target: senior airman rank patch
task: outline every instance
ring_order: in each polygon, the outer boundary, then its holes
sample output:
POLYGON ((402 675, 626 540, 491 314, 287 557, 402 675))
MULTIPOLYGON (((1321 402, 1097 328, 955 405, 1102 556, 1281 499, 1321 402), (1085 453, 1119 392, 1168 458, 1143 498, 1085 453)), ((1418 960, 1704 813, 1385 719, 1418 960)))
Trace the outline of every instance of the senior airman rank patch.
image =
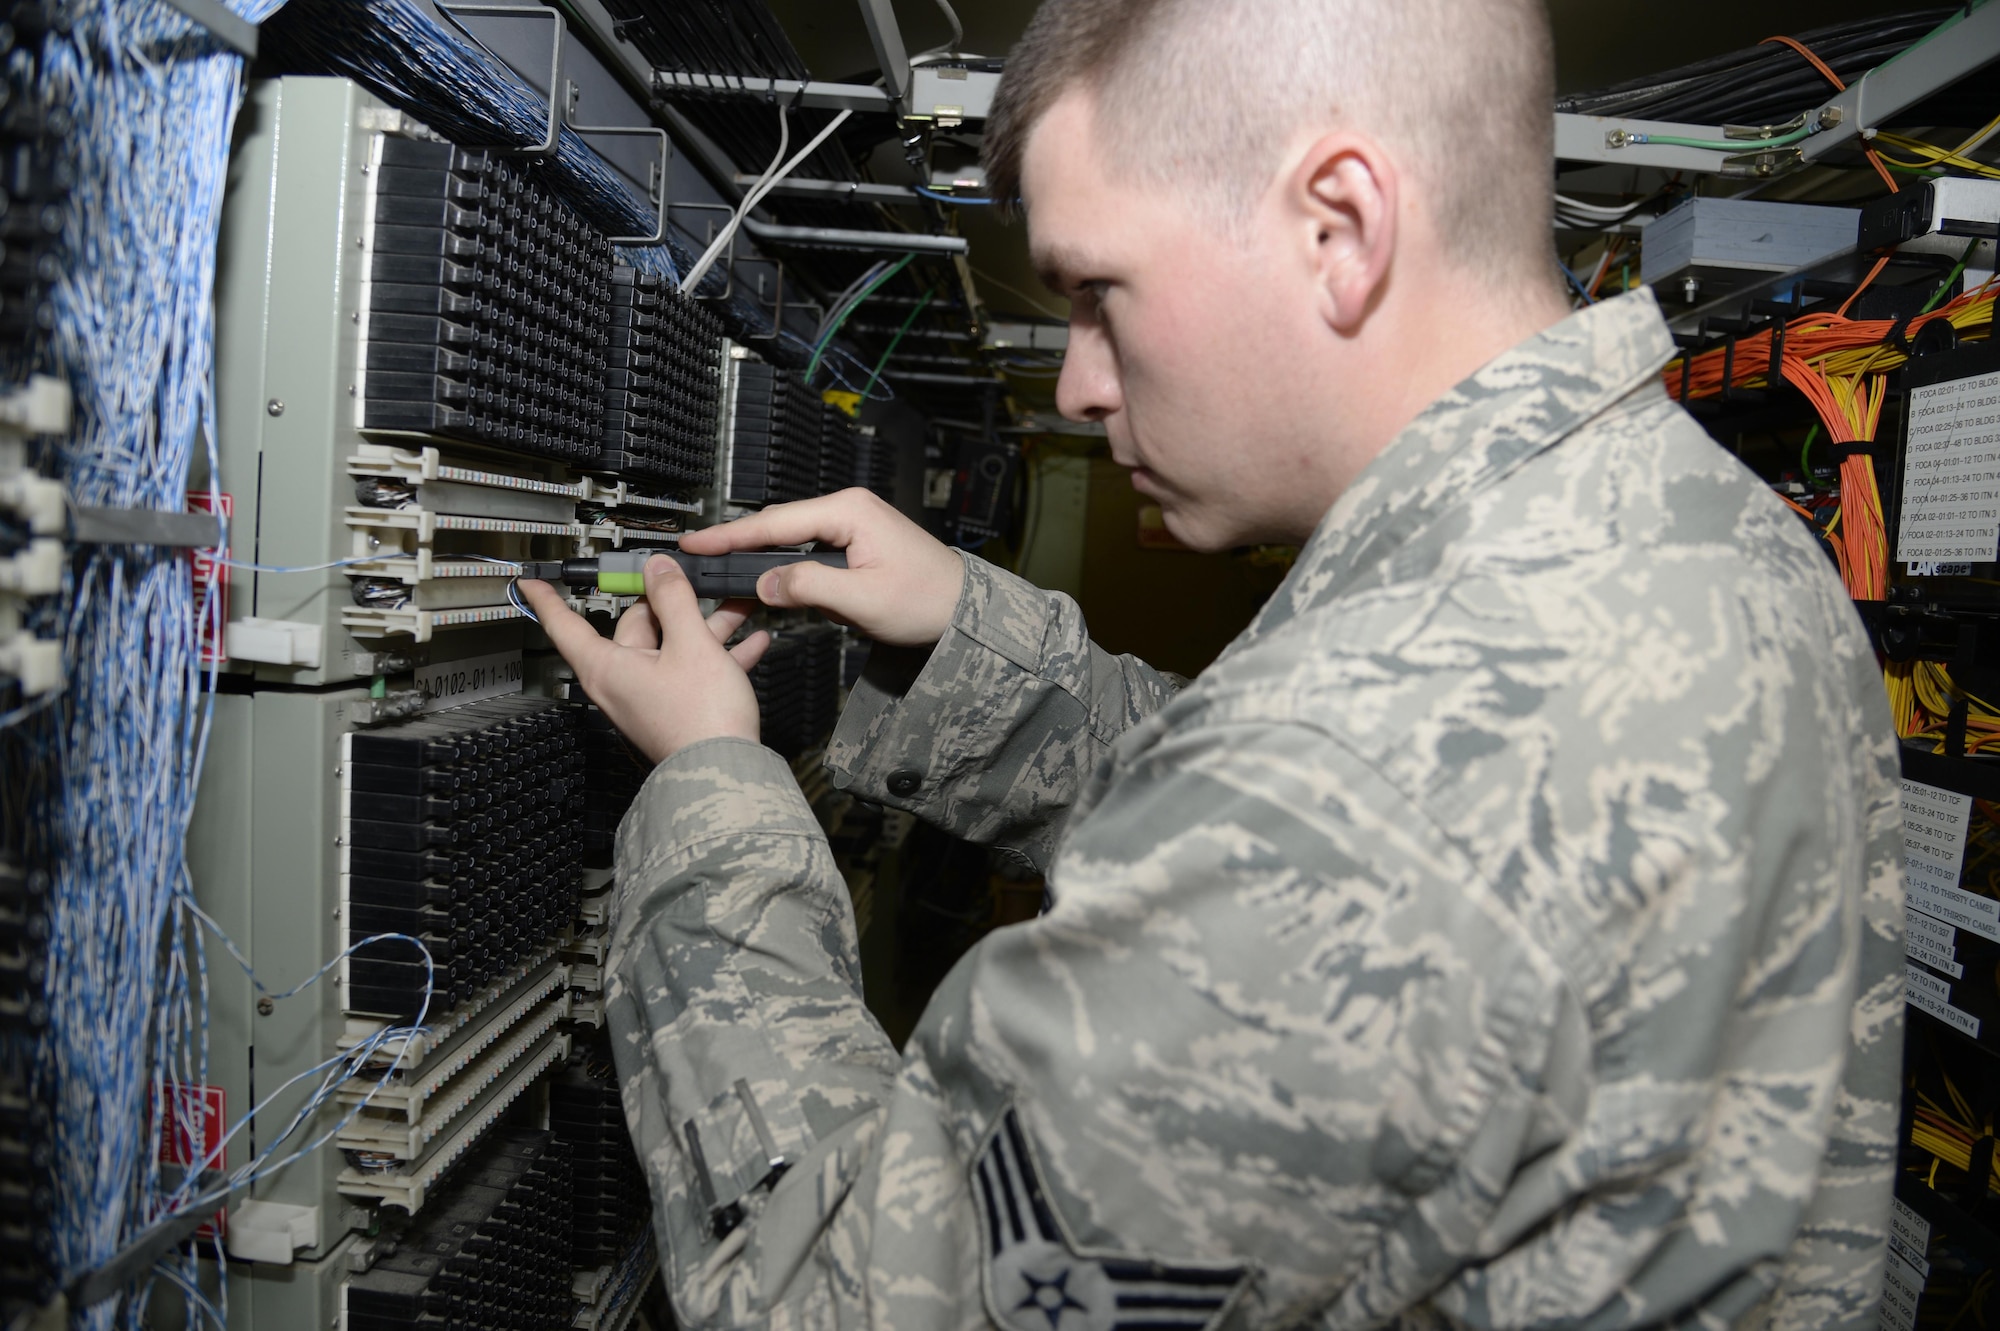
POLYGON ((985 1247, 985 1297, 991 1318, 1009 1331, 1197 1331, 1217 1324, 1246 1281, 1246 1267, 1213 1263, 1166 1263, 1139 1255, 1081 1251, 1047 1201, 1039 1170, 1013 1108, 1001 1113, 970 1169, 985 1247))

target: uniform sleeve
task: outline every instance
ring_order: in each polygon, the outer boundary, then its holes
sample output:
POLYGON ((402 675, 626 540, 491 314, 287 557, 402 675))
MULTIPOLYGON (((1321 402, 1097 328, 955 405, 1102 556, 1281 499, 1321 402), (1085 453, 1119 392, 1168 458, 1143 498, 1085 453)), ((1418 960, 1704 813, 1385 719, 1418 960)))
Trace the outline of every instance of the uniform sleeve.
POLYGON ((1280 1325, 1323 1312, 1335 1322, 1373 1320, 1419 1301, 1452 1270, 1547 1216, 1501 1204, 1523 1163, 1556 1150, 1588 1097, 1587 1027, 1552 966, 1446 839, 1366 765, 1316 732, 1284 726, 1196 730, 1121 760, 1122 771, 1054 865, 1055 911, 987 938, 946 979, 901 1063, 861 1004, 852 925, 838 877, 782 762, 754 746, 726 740, 684 751, 656 771, 622 830, 611 1018, 633 1134, 649 1171, 675 1308, 685 1326, 1084 1329, 1280 1325))
POLYGON ((861 798, 907 810, 964 839, 1016 851, 1042 872, 1084 782, 1119 735, 1164 705, 1185 682, 1129 656, 1116 656, 1091 644, 1076 603, 967 555, 965 585, 951 625, 926 660, 909 652, 878 648, 828 747, 827 764, 836 781, 861 798))

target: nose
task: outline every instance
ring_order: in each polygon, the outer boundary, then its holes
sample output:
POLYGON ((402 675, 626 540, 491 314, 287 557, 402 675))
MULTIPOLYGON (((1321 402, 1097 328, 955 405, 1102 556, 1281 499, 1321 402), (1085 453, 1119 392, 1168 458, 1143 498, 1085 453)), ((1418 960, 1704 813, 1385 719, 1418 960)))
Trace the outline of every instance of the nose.
POLYGON ((1056 406, 1063 416, 1074 421, 1101 421, 1122 408, 1122 392, 1116 359, 1104 330, 1090 321, 1078 319, 1072 322, 1061 372, 1056 387, 1056 406))

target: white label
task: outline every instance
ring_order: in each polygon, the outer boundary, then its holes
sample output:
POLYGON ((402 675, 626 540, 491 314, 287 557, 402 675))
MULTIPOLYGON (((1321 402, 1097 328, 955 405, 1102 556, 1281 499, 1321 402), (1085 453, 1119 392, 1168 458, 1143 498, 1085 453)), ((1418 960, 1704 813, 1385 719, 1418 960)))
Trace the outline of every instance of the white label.
POLYGON ((415 672, 416 683, 425 695, 424 711, 428 713, 488 698, 519 693, 524 689, 523 653, 515 651, 419 667, 415 672))
POLYGON ((1951 954, 1956 945, 1956 930, 1950 925, 1924 914, 1913 907, 1906 907, 1907 933, 1925 941, 1925 946, 1951 954))
POLYGON ((1878 1310, 1878 1325, 1888 1331, 1912 1331, 1916 1324, 1917 1308, 1925 1279, 1892 1249, 1888 1255, 1882 1300, 1878 1310))
POLYGON ((1993 561, 2000 546, 2000 372, 1911 389, 1897 559, 1904 562, 1993 561))
POLYGON ((1913 982, 1906 981, 1906 1003, 1960 1030, 1972 1038, 1978 1038, 1981 1025, 1980 1019, 1953 1006, 1916 986, 1913 982))
POLYGON ((1931 1227, 1928 1221, 1899 1199, 1892 1199, 1891 1230, 1891 1241, 1902 1257, 1927 1278, 1929 1272, 1927 1257, 1931 1227))
POLYGON ((1941 1001, 1948 1001, 1951 996, 1951 988, 1949 983, 1925 971, 1906 964, 1906 975, 1908 984, 1933 995, 1941 1001))
POLYGON ((1923 944, 1923 940, 1909 935, 1906 939, 1906 953, 1908 957, 1949 975, 1956 979, 1963 979, 1963 967, 1949 956, 1932 950, 1923 944))
POLYGON ((2000 941, 2000 902, 1955 888, 1936 886, 1911 874, 1906 881, 1909 904, 1924 913, 1984 937, 2000 941))
POLYGON ((1912 882, 1919 881, 1952 888, 1957 888, 1968 832, 1972 801, 1970 796, 1906 779, 1902 781, 1901 802, 1905 872, 1912 882))

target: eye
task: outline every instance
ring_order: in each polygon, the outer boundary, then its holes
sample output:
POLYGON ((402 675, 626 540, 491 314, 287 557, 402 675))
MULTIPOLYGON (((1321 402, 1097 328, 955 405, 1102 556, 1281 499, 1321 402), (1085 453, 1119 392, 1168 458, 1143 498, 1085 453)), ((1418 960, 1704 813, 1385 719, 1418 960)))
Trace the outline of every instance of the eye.
POLYGON ((1100 309, 1111 285, 1110 281, 1099 279, 1077 280, 1072 283, 1069 296, 1073 306, 1079 306, 1088 311, 1100 309))

